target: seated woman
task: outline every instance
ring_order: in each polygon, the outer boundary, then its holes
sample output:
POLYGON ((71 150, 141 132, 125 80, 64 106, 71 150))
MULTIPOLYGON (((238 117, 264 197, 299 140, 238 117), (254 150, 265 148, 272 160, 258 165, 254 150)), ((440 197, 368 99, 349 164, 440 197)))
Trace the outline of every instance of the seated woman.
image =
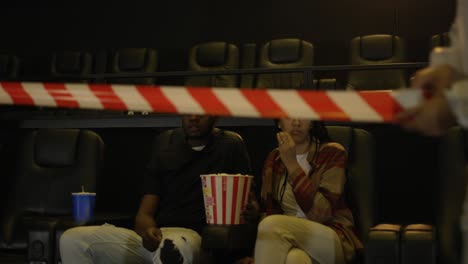
MULTIPOLYGON (((286 118, 279 120, 278 125, 282 131, 277 134, 278 148, 273 150, 266 159, 264 166, 261 194, 262 207, 266 216, 259 224, 255 249, 254 258, 245 258, 239 263, 318 263, 322 264, 345 263, 353 259, 357 251, 364 247, 355 233, 352 213, 345 203, 344 186, 346 181, 345 170, 347 154, 343 146, 337 143, 330 142, 326 128, 321 122, 314 122, 307 120, 286 118)), ((252 201, 243 213, 244 218, 247 222, 254 218, 256 205, 252 201)))

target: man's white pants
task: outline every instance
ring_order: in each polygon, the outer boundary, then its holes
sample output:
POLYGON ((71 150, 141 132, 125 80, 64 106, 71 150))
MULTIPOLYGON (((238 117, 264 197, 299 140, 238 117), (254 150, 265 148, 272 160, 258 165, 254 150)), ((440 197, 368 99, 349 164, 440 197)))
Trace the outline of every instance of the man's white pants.
POLYGON ((62 236, 60 240, 60 251, 63 264, 69 264, 114 263, 118 264, 129 263, 165 263, 160 260, 161 248, 166 244, 173 244, 179 251, 183 259, 183 264, 198 264, 200 256, 201 238, 198 233, 190 229, 173 227, 167 228, 161 228, 163 239, 158 249, 154 252, 150 252, 142 246, 142 239, 137 233, 131 230, 107 224, 100 226, 92 226, 78 227, 67 230, 62 236))

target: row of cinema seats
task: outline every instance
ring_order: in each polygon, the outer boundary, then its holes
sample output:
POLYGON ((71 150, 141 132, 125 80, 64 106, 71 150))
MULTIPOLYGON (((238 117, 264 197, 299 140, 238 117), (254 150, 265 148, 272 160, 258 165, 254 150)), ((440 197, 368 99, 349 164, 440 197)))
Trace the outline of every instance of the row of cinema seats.
MULTIPOLYGON (((188 70, 193 71, 221 70, 255 68, 262 68, 277 69, 313 66, 315 49, 313 43, 299 39, 277 39, 268 42, 259 48, 254 44, 245 44, 240 48, 233 44, 224 42, 209 42, 196 45, 190 49, 188 63, 188 70)), ((271 88, 308 88, 331 89, 339 88, 335 78, 316 79, 312 84, 305 83, 303 73, 298 72, 291 74, 274 74, 215 76, 194 76, 185 78, 185 84, 195 86, 246 87, 271 88)), ((407 62, 405 41, 400 36, 380 34, 355 37, 350 44, 350 53, 349 64, 356 65, 407 62)), ((158 69, 158 51, 150 48, 125 48, 112 50, 107 56, 104 73, 155 73, 158 69)), ((80 79, 69 77, 73 75, 83 77, 93 73, 100 73, 96 69, 97 59, 96 55, 86 51, 65 51, 52 54, 50 60, 50 78, 59 81, 79 81, 80 79)), ((371 89, 392 89, 406 86, 407 77, 404 70, 382 70, 380 71, 353 71, 348 74, 344 87, 348 89, 366 90, 371 89)), ((0 78, 7 80, 16 80, 20 79, 21 66, 19 57, 9 54, 0 54, 0 78)), ((99 80, 114 83, 154 84, 159 81, 154 78, 121 78, 115 79, 99 80)), ((448 35, 444 34, 434 35, 431 40, 431 47, 448 44, 448 35)))
MULTIPOLYGON (((7 172, 13 176, 7 177, 12 181, 2 186, 2 205, 0 209, 0 263, 60 263, 58 241, 63 231, 74 225, 70 215, 71 211, 70 193, 81 189, 83 184, 88 191, 95 191, 99 194, 107 193, 101 188, 116 188, 113 184, 102 185, 96 184, 102 176, 103 157, 107 155, 104 151, 104 143, 99 134, 88 130, 70 129, 41 129, 39 130, 26 130, 18 141, 19 148, 14 171, 7 172)), ((465 156, 464 152, 465 140, 461 128, 454 128, 442 139, 440 147, 440 192, 438 200, 441 203, 433 206, 438 209, 438 217, 435 227, 420 224, 404 225, 383 222, 379 217, 379 211, 386 208, 379 208, 376 202, 376 186, 379 179, 375 172, 375 144, 373 136, 364 130, 349 127, 328 126, 332 140, 339 142, 347 149, 349 156, 346 170, 348 178, 346 187, 347 200, 355 214, 356 227, 361 238, 365 243, 365 250, 354 263, 400 263, 404 264, 417 263, 460 263, 459 218, 466 181, 464 177, 465 156)), ((255 234, 250 228, 218 226, 209 226, 204 230, 202 245, 214 263, 227 263, 224 254, 228 252, 248 251, 252 249, 255 234)), ((96 223, 110 222, 122 226, 129 227, 128 217, 110 212, 103 213, 97 212, 96 223)))
MULTIPOLYGON (((222 42, 209 42, 196 45, 190 49, 188 61, 188 71, 207 71, 260 68, 275 69, 283 69, 313 66, 315 49, 312 43, 299 39, 277 39, 268 42, 259 48, 254 44, 245 44, 240 48, 233 44, 222 42)), ((213 76, 186 76, 184 85, 197 86, 271 88, 300 88, 328 90, 333 89, 344 89, 367 90, 394 89, 407 86, 407 75, 405 70, 383 70, 349 71, 344 85, 339 85, 336 78, 316 78, 310 83, 304 79, 304 72, 266 74, 219 75, 213 76)), ((356 37, 351 41, 350 50, 350 64, 357 65, 406 62, 406 45, 404 40, 398 36, 381 34, 356 37)), ((85 79, 87 75, 100 72, 97 68, 98 55, 84 51, 64 51, 52 53, 50 60, 48 76, 44 76, 45 80, 64 82, 90 81, 85 79)), ((106 69, 102 72, 114 74, 137 73, 155 73, 158 69, 158 53, 155 49, 145 48, 124 48, 111 50, 106 56, 103 63, 101 58, 99 64, 104 64, 106 69)), ((6 54, 0 54, 0 79, 7 80, 22 80, 20 59, 16 55, 6 54)), ((40 111, 35 108, 23 108, 7 109, 16 111, 31 110, 38 115, 101 115, 103 113, 89 110, 77 111, 62 110, 40 111)), ((158 83, 158 79, 151 77, 132 78, 95 79, 91 81, 96 82, 142 84, 153 84, 158 83)), ((431 46, 448 45, 447 33, 433 36, 431 46)), ((133 111, 123 113, 133 115, 133 111)), ((116 115, 113 111, 107 114, 116 115)))
MULTIPOLYGON (((196 45, 190 49, 188 61, 188 71, 209 71, 254 68, 280 69, 313 66, 315 49, 312 43, 299 39, 277 39, 265 43, 258 51, 255 44, 245 44, 240 50, 236 45, 224 42, 209 42, 196 45)), ((307 83, 302 71, 290 73, 227 75, 203 76, 186 76, 184 85, 195 86, 279 88, 303 88, 336 89, 336 79, 332 78, 315 79, 312 83, 307 83)), ((405 61, 405 43, 399 36, 385 35, 372 35, 356 38, 352 41, 351 64, 362 64, 400 62, 405 61)), ((67 82, 88 81, 83 77, 96 72, 96 56, 89 52, 75 51, 53 53, 50 60, 50 81, 67 82)), ((106 63, 106 72, 118 74, 127 73, 155 73, 158 68, 158 54, 156 50, 147 48, 126 48, 113 50, 109 55, 106 63)), ((406 80, 404 70, 389 70, 385 71, 367 71, 349 72, 348 88, 362 87, 372 89, 385 89, 403 87, 406 80)), ((22 79, 19 75, 19 59, 15 56, 8 56, 0 57, 0 64, 4 65, 3 74, 7 80, 13 80, 22 79)), ((62 115, 95 116, 103 113, 90 110, 83 110, 77 111, 46 109, 49 111, 31 111, 39 115, 62 115)), ((143 78, 121 78, 97 81, 112 83, 153 84, 158 82, 157 78, 147 77, 143 78)), ((16 108, 8 110, 16 111, 29 110, 32 108, 16 108)), ((125 113, 134 114, 133 110, 125 113)))
MULTIPOLYGON (((314 66, 315 48, 312 43, 299 39, 276 39, 266 43, 257 51, 256 45, 252 44, 243 45, 240 53, 235 45, 222 42, 212 43, 203 43, 192 48, 189 57, 189 70, 195 71, 252 68, 282 69, 314 66)), ((239 78, 235 76, 224 76, 192 77, 185 80, 188 85, 267 88, 312 88, 324 90, 335 89, 341 89, 334 78, 314 79, 312 84, 305 83, 303 72, 299 73, 243 75, 239 78)), ((406 41, 398 35, 379 34, 354 37, 350 43, 349 64, 354 65, 361 65, 395 63, 407 62, 406 41)), ((405 71, 401 70, 380 70, 378 71, 349 71, 343 89, 368 90, 394 89, 406 86, 407 78, 405 71)), ((432 35, 430 48, 449 45, 448 33, 432 35)))

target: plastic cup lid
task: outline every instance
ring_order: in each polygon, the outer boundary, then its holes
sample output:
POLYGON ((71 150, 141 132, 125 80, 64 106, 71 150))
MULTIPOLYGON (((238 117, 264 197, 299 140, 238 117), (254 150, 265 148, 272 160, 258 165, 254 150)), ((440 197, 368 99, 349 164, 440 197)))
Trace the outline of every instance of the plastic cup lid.
POLYGON ((76 192, 72 193, 72 195, 96 195, 96 193, 90 192, 76 192))

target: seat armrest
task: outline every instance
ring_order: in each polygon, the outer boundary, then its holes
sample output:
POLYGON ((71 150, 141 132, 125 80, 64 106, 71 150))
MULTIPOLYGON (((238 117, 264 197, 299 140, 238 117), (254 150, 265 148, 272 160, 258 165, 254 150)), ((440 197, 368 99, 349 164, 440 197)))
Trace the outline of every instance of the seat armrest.
POLYGON ((384 264, 399 263, 400 257, 400 240, 401 226, 393 224, 380 224, 371 228, 368 234, 367 244, 365 248, 365 264, 371 264, 375 263, 384 264))
POLYGON ((435 233, 434 229, 435 229, 432 225, 422 224, 413 224, 406 226, 403 230, 401 238, 401 256, 402 264, 425 263, 429 264, 436 263, 436 258, 435 233))
POLYGON ((26 228, 28 236, 28 262, 32 264, 53 263, 55 251, 55 236, 56 226, 59 219, 52 217, 32 216, 28 216, 23 218, 25 228, 26 228))

